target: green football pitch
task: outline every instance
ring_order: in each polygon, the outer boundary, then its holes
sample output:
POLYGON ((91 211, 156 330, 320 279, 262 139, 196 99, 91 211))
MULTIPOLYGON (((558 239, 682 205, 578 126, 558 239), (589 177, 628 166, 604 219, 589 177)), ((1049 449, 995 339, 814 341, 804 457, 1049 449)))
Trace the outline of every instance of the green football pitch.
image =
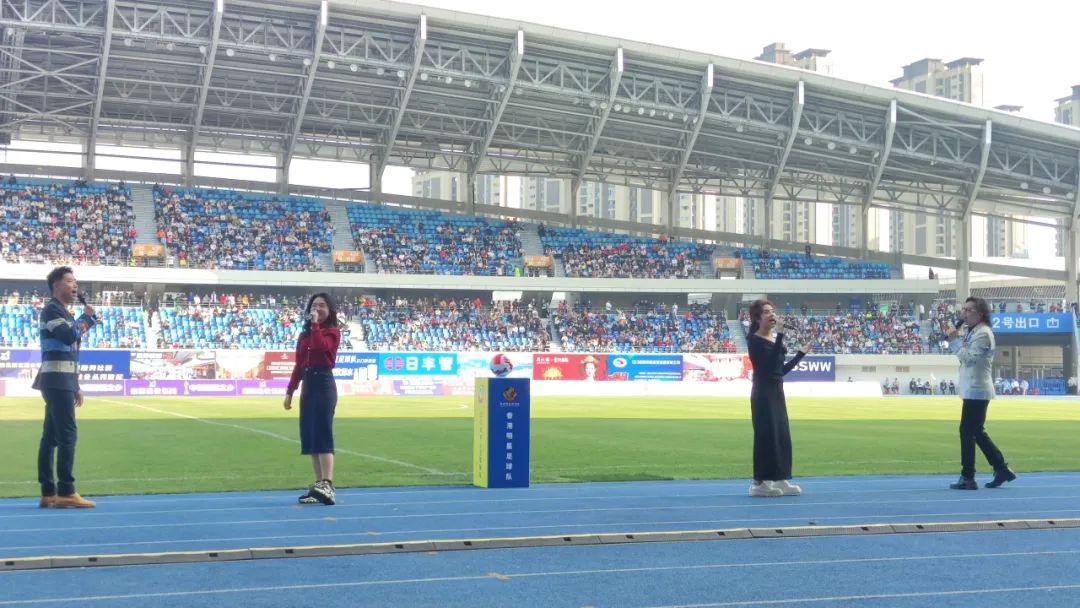
MULTIPOLYGON (((299 455, 296 408, 285 413, 278 398, 92 398, 78 411, 79 439, 76 474, 79 491, 87 496, 132 493, 205 492, 302 488, 310 482, 310 460, 299 455)), ((641 398, 535 398, 533 403, 532 476, 533 483, 667 479, 750 478, 752 432, 746 398, 641 398)), ((959 398, 789 398, 796 476, 937 473, 957 473, 959 398)), ((335 426, 337 454, 335 479, 339 487, 453 484, 471 484, 472 403, 468 398, 352 397, 339 401, 335 426)), ((1017 472, 1080 470, 1080 400, 1043 398, 993 401, 987 427, 1017 472)), ((0 497, 32 496, 37 493, 35 464, 44 408, 40 398, 0 399, 0 497)), ((984 474, 988 467, 979 455, 979 467, 984 474)))

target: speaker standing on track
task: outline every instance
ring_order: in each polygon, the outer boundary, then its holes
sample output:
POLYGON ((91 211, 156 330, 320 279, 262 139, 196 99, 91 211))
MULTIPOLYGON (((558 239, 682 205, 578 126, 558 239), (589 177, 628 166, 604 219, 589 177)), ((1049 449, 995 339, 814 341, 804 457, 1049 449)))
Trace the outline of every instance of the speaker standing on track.
POLYGON ((79 386, 78 375, 79 352, 82 338, 95 324, 95 311, 78 291, 78 283, 70 267, 62 266, 54 269, 47 276, 48 287, 53 297, 43 308, 40 317, 40 336, 42 363, 32 387, 41 391, 45 404, 45 418, 38 456, 38 474, 41 491, 40 508, 94 508, 96 503, 83 498, 76 492, 73 471, 77 438, 75 409, 83 404, 84 398, 79 386), (76 320, 67 309, 77 301, 84 303, 83 314, 76 320), (54 458, 56 469, 54 477, 54 458))
POLYGON ((773 304, 767 300, 756 300, 750 305, 749 312, 751 321, 747 338, 749 355, 753 368, 751 399, 751 408, 754 433, 753 455, 754 477, 749 490, 750 496, 771 497, 801 494, 801 488, 790 483, 792 466, 792 446, 782 378, 811 350, 809 344, 802 347, 791 360, 785 363, 784 333, 776 333, 773 337, 778 321, 773 304))
POLYGON ((337 399, 337 392, 333 373, 337 352, 341 340, 336 307, 328 293, 317 293, 311 297, 305 310, 304 328, 298 339, 295 364, 288 386, 283 405, 287 411, 292 408, 292 397, 298 385, 302 384, 299 422, 301 453, 311 456, 315 480, 306 493, 299 497, 300 504, 312 504, 319 502, 332 506, 336 501, 333 479, 334 457, 333 423, 337 399))
POLYGON ((951 348, 960 361, 959 386, 963 405, 959 430, 961 449, 961 475, 957 482, 950 484, 950 489, 965 490, 976 490, 978 486, 974 479, 975 471, 975 445, 979 447, 994 470, 994 478, 984 486, 988 488, 996 488, 1009 481, 1015 480, 1017 475, 1009 469, 1004 457, 984 428, 989 402, 995 395, 991 368, 994 356, 995 340, 990 324, 991 318, 990 305, 984 299, 972 297, 966 299, 956 326, 948 331, 951 348))

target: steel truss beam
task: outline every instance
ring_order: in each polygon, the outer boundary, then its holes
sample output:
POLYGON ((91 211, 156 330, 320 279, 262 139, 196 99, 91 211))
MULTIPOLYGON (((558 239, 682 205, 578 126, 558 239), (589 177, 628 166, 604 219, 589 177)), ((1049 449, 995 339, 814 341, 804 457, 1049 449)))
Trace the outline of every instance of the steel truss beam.
POLYGON ((324 37, 328 22, 328 0, 322 0, 320 7, 320 13, 315 25, 315 33, 313 45, 313 56, 303 85, 301 97, 296 107, 290 136, 285 145, 281 161, 281 169, 286 177, 289 173, 289 168, 303 123, 312 89, 321 62, 320 59, 324 37))
POLYGON ((195 151, 198 145, 200 130, 206 105, 206 100, 208 95, 219 43, 221 27, 224 15, 224 0, 215 0, 215 7, 212 17, 212 24, 209 44, 206 53, 198 99, 193 120, 190 131, 190 136, 184 160, 186 168, 186 175, 189 180, 194 178, 195 151))

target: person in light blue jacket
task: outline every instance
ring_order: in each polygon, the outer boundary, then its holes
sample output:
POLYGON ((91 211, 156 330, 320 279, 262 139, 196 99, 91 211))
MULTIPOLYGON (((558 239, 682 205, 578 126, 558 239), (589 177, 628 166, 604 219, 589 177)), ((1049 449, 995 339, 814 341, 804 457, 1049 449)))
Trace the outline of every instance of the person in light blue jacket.
POLYGON ((976 490, 978 486, 974 479, 975 471, 975 445, 979 447, 994 470, 994 479, 984 485, 988 488, 996 488, 1009 481, 1016 480, 1016 475, 1009 468, 1002 453, 994 443, 984 428, 989 402, 994 396, 995 390, 991 371, 995 346, 995 339, 991 327, 991 307, 983 298, 970 297, 965 302, 956 328, 950 329, 948 334, 951 349, 959 359, 959 386, 963 407, 959 430, 961 449, 961 476, 957 482, 950 484, 950 489, 965 490, 976 490))

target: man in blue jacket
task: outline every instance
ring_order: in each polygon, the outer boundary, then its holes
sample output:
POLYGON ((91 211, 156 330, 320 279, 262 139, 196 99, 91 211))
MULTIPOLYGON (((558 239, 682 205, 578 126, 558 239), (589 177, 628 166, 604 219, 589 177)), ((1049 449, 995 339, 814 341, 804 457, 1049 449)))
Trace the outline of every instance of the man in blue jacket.
POLYGON ((40 338, 42 363, 33 388, 40 390, 45 402, 45 419, 38 457, 38 475, 42 493, 40 508, 93 508, 95 503, 81 497, 75 490, 73 471, 77 434, 74 409, 83 404, 84 398, 78 384, 78 364, 81 339, 95 323, 95 312, 92 306, 84 305, 82 317, 75 319, 67 308, 79 300, 78 285, 71 267, 61 266, 50 272, 46 279, 53 298, 43 308, 40 318, 40 338), (56 463, 56 476, 54 476, 54 456, 56 463))

